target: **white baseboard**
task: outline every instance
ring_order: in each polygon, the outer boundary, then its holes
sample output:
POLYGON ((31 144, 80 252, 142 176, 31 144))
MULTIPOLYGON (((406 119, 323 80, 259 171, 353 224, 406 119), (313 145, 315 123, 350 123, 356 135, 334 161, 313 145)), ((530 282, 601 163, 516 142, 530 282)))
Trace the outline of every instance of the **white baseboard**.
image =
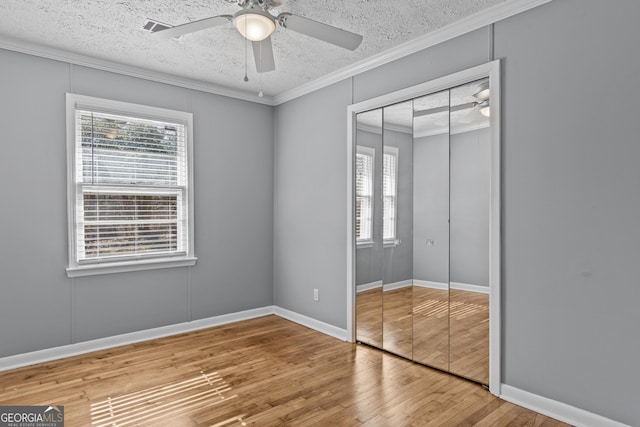
POLYGON ((544 397, 501 383, 501 393, 500 398, 515 404, 578 427, 629 427, 627 425, 581 409, 544 397))
POLYGON ((0 358, 0 372, 74 356, 111 348, 194 331, 274 314, 286 319, 347 342, 347 331, 304 315, 300 314, 275 306, 267 306, 259 308, 171 325, 87 341, 46 349, 0 358))
MULTIPOLYGON (((11 356, 0 358, 0 371, 8 370, 120 346, 184 333, 274 314, 278 316, 310 328, 343 341, 348 341, 347 330, 340 328, 301 314, 276 306, 268 306, 260 308, 233 313, 140 331, 47 349, 11 356)), ((559 420, 580 427, 630 427, 630 426, 578 408, 501 383, 500 392, 500 397, 505 400, 559 420)), ((398 288, 408 286, 412 281, 395 282, 398 288)))
POLYGON ((487 286, 476 285, 457 282, 450 282, 450 288, 453 289, 473 292, 486 294, 490 294, 490 288, 487 286))
POLYGON ((409 280, 400 281, 388 284, 384 284, 383 287, 383 291, 388 291, 402 288, 407 287, 412 285, 413 281, 413 280, 409 279, 409 280))
POLYGON ((113 336, 46 349, 0 358, 0 371, 3 371, 78 355, 106 349, 194 331, 264 316, 274 314, 274 306, 269 306, 233 313, 171 325, 113 336))
POLYGON ((379 288, 383 286, 383 284, 382 280, 378 281, 377 281, 359 285, 356 286, 356 291, 357 293, 379 288))
POLYGON ((277 306, 274 306, 274 314, 286 319, 315 330, 343 341, 348 341, 348 337, 347 330, 343 329, 337 327, 318 320, 277 306))
POLYGON ((415 279, 414 278, 413 283, 414 286, 423 287, 442 290, 448 290, 449 288, 449 284, 444 282, 437 282, 422 280, 415 279))

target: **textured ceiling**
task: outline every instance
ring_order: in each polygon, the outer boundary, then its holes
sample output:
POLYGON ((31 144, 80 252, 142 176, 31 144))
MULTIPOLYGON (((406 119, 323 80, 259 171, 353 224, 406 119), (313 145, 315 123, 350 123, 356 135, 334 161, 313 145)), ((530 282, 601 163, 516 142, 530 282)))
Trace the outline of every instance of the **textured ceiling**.
POLYGON ((282 0, 282 6, 270 10, 275 15, 285 11, 364 35, 360 48, 352 52, 283 28, 278 26, 272 38, 276 70, 261 75, 256 74, 251 47, 247 49, 249 82, 243 82, 245 70, 245 41, 231 24, 186 35, 178 39, 162 40, 141 29, 147 18, 174 25, 222 14, 232 14, 239 10, 236 3, 225 0, 0 0, 0 38, 13 39, 140 68, 228 88, 255 93, 259 90, 261 78, 264 95, 271 96, 280 94, 378 53, 462 19, 506 0, 282 0))
POLYGON ((457 87, 377 109, 358 114, 357 122, 361 129, 380 133, 384 121, 384 127, 388 129, 411 134, 415 137, 419 137, 449 132, 453 134, 486 127, 489 125, 489 118, 481 114, 477 106, 469 105, 479 101, 474 95, 481 89, 480 83, 489 83, 486 78, 457 87), (443 107, 452 107, 452 111, 444 111, 434 112, 443 107), (423 114, 430 110, 434 113, 423 114))

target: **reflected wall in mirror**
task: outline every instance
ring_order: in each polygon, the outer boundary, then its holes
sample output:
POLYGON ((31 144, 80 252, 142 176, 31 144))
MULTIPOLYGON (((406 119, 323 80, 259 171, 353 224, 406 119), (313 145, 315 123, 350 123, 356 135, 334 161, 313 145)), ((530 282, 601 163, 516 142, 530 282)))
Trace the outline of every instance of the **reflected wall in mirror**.
POLYGON ((382 207, 382 178, 380 172, 382 168, 382 108, 358 114, 356 120, 356 151, 354 168, 355 196, 355 213, 356 267, 356 334, 357 340, 367 344, 382 348, 382 290, 383 280, 382 207))
POLYGON ((412 233, 413 201, 412 123, 413 117, 412 109, 413 101, 408 101, 383 108, 383 157, 382 180, 383 224, 383 345, 384 349, 407 358, 412 358, 413 345, 412 288, 413 267, 412 246, 413 237, 412 233))
POLYGON ((414 146, 413 237, 413 311, 414 360, 444 370, 449 370, 449 90, 414 99, 414 111, 413 142, 414 146))
POLYGON ((491 139, 488 115, 490 96, 488 80, 482 80, 451 89, 451 101, 450 190, 450 371, 485 384, 489 382, 489 250, 491 139))

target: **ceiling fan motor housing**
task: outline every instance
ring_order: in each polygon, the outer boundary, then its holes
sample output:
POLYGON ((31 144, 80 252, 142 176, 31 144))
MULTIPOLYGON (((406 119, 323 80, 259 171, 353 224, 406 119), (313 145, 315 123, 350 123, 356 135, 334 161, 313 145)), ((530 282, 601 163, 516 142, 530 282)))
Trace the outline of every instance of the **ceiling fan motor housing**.
POLYGON ((262 41, 271 35, 275 29, 275 18, 263 7, 258 3, 265 3, 261 0, 248 0, 249 4, 235 14, 233 18, 233 23, 237 30, 247 39, 253 41, 262 41))

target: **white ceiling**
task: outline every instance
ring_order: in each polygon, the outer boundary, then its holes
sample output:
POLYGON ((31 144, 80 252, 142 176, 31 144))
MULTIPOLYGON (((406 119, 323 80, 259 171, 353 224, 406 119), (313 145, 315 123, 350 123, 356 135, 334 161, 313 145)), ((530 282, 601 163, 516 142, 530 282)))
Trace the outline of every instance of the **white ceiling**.
MULTIPOLYGON (((260 87, 260 77, 255 71, 251 46, 248 50, 249 83, 243 82, 245 63, 245 41, 231 24, 168 40, 153 37, 142 28, 147 18, 174 25, 222 14, 232 14, 240 9, 233 0, 1 0, 0 5, 0 42, 8 40, 90 57, 216 86, 256 94, 260 87)), ((508 1, 501 0, 282 0, 282 5, 270 11, 275 15, 285 11, 364 35, 363 43, 354 52, 278 27, 272 37, 276 70, 262 75, 262 88, 267 97, 281 94, 406 42, 508 1)))

